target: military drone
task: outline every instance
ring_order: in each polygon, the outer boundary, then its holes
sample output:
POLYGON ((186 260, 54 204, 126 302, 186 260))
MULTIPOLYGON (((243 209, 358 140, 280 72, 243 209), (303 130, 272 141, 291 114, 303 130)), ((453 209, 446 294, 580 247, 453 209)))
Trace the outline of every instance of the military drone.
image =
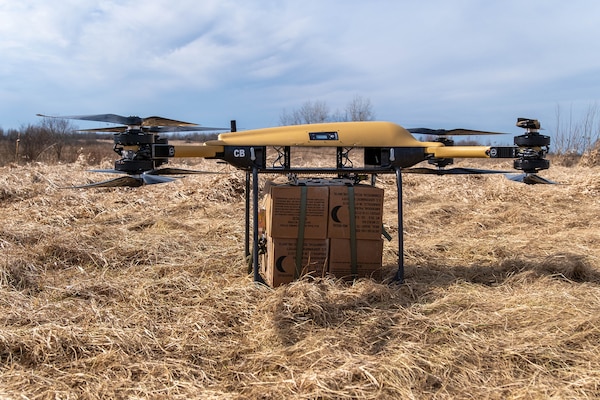
POLYGON ((191 123, 159 117, 127 117, 111 114, 51 117, 115 123, 122 126, 85 130, 99 132, 114 132, 114 150, 121 158, 115 162, 114 170, 99 170, 124 175, 110 180, 73 187, 78 188, 137 186, 173 181, 167 175, 184 175, 206 172, 175 168, 162 167, 171 159, 195 157, 218 160, 246 172, 246 256, 252 256, 255 281, 261 281, 258 269, 258 223, 253 224, 253 248, 250 252, 250 195, 252 191, 253 221, 258 221, 258 174, 263 173, 292 175, 329 174, 356 182, 370 175, 374 185, 377 174, 395 174, 398 193, 399 258, 396 280, 402 282, 404 278, 402 203, 402 173, 443 175, 505 174, 509 179, 527 184, 553 184, 554 182, 540 176, 539 172, 549 168, 548 153, 551 137, 540 134, 540 122, 534 119, 518 118, 516 126, 525 130, 525 134, 514 136, 514 146, 456 146, 451 136, 493 135, 502 133, 465 129, 453 129, 405 128, 392 122, 372 121, 326 123, 272 127, 238 132, 233 120, 229 129, 205 127, 191 123), (331 149, 335 151, 335 163, 330 167, 315 167, 292 164, 292 151, 300 148, 331 149), (218 135, 218 139, 195 145, 172 145, 158 134, 165 132, 186 131, 227 131, 218 135), (513 168, 521 172, 456 167, 449 168, 456 158, 478 158, 513 159, 513 168), (419 141, 412 135, 425 135, 436 138, 431 141, 419 141), (416 167, 426 161, 431 167, 416 167))

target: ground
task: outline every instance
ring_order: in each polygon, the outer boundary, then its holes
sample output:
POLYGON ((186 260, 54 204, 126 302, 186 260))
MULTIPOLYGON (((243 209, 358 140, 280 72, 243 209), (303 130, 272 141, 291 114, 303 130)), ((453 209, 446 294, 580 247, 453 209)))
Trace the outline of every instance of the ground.
POLYGON ((79 164, 10 166, 0 168, 0 397, 9 399, 184 398, 234 399, 391 398, 447 399, 466 398, 592 398, 600 396, 600 168, 554 166, 543 175, 562 184, 529 186, 509 181, 501 175, 449 177, 410 175, 404 177, 404 223, 406 278, 402 285, 388 282, 397 269, 397 226, 394 176, 380 176, 377 184, 385 189, 385 225, 393 240, 384 245, 387 280, 346 282, 331 278, 307 278, 275 289, 253 283, 244 253, 244 173, 207 161, 193 166, 223 174, 190 176, 171 183, 132 189, 63 189, 70 185, 99 179, 79 164))

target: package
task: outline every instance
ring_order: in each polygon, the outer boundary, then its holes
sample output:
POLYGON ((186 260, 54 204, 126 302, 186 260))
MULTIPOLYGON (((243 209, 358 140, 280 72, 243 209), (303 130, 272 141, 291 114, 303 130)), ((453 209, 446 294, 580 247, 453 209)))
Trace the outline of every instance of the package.
POLYGON ((260 272, 267 284, 273 287, 292 282, 296 278, 308 273, 318 276, 330 274, 340 278, 367 277, 379 278, 382 274, 382 264, 383 242, 381 238, 384 190, 370 185, 354 185, 349 181, 312 179, 292 184, 269 184, 266 188, 264 220, 259 214, 259 231, 266 234, 266 253, 261 257, 260 272), (299 242, 303 244, 301 271, 296 274, 296 249, 299 242), (352 274, 352 242, 356 243, 356 277, 352 274), (305 216, 302 228, 300 223, 303 212, 305 216))
MULTIPOLYGON (((294 280, 296 269, 296 260, 298 239, 292 238, 277 238, 267 237, 267 251, 263 259, 264 264, 261 268, 262 274, 267 284, 273 287, 292 282, 294 280)), ((327 269, 328 245, 329 241, 326 239, 304 239, 303 246, 300 276, 310 273, 316 276, 324 276, 327 269)))
POLYGON ((271 185, 265 199, 264 203, 266 210, 266 232, 268 236, 279 238, 297 238, 301 233, 300 225, 301 209, 305 208, 305 216, 302 234, 305 239, 327 239, 327 222, 329 190, 328 186, 316 185, 297 186, 293 185, 271 185), (302 190, 306 196, 303 203, 302 190))
POLYGON ((328 238, 348 238, 352 238, 351 209, 352 204, 351 197, 353 193, 355 232, 356 239, 365 239, 376 240, 381 238, 382 232, 382 223, 384 190, 380 188, 368 185, 356 185, 352 186, 329 186, 328 233, 328 238))
MULTIPOLYGON (((383 241, 381 238, 376 240, 356 240, 356 277, 360 279, 364 277, 378 279, 382 278, 382 267, 383 241)), ((329 241, 329 265, 328 270, 329 274, 339 278, 354 278, 352 268, 351 239, 330 238, 329 241)))

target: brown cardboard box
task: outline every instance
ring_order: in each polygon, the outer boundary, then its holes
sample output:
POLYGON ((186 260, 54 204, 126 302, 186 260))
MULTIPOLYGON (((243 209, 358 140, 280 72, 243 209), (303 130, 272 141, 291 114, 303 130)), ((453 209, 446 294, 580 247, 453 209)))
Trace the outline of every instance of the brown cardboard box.
MULTIPOLYGON (((263 271, 263 277, 268 285, 273 287, 292 282, 294 278, 296 266, 296 260, 297 239, 293 238, 275 238, 267 237, 267 253, 263 259, 265 264, 261 269, 263 271)), ((302 259, 302 271, 301 275, 311 273, 317 276, 323 276, 327 268, 328 246, 328 239, 305 239, 303 248, 302 259)))
MULTIPOLYGON (((356 240, 357 269, 357 277, 371 277, 379 280, 382 276, 382 265, 383 243, 382 239, 376 240, 356 240)), ((350 239, 331 238, 330 241, 329 266, 329 273, 339 278, 352 278, 351 247, 351 243, 350 239)))
MULTIPOLYGON (((301 194, 302 186, 286 185, 272 185, 265 199, 266 215, 266 228, 268 236, 279 238, 297 238, 299 234, 299 226, 301 203, 301 194)), ((327 239, 327 220, 329 189, 327 186, 305 186, 307 191, 306 206, 306 218, 304 224, 304 239, 327 239)))
MULTIPOLYGON (((354 195, 354 200, 356 235, 356 239, 367 239, 376 240, 381 238, 382 230, 383 201, 384 193, 383 189, 368 185, 353 185, 354 195)), ((329 186, 329 202, 328 235, 329 238, 351 238, 349 190, 349 186, 329 186)))

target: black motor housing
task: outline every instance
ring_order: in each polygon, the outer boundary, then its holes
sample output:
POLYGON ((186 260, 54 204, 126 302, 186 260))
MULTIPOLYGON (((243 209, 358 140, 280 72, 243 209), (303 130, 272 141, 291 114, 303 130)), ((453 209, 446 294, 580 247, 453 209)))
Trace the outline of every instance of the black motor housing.
POLYGON ((514 143, 517 147, 516 158, 514 162, 514 168, 529 173, 534 173, 549 168, 550 162, 545 157, 548 152, 550 143, 550 136, 542 135, 538 131, 541 127, 539 121, 534 119, 518 118, 516 126, 526 129, 525 135, 514 136, 514 143))

